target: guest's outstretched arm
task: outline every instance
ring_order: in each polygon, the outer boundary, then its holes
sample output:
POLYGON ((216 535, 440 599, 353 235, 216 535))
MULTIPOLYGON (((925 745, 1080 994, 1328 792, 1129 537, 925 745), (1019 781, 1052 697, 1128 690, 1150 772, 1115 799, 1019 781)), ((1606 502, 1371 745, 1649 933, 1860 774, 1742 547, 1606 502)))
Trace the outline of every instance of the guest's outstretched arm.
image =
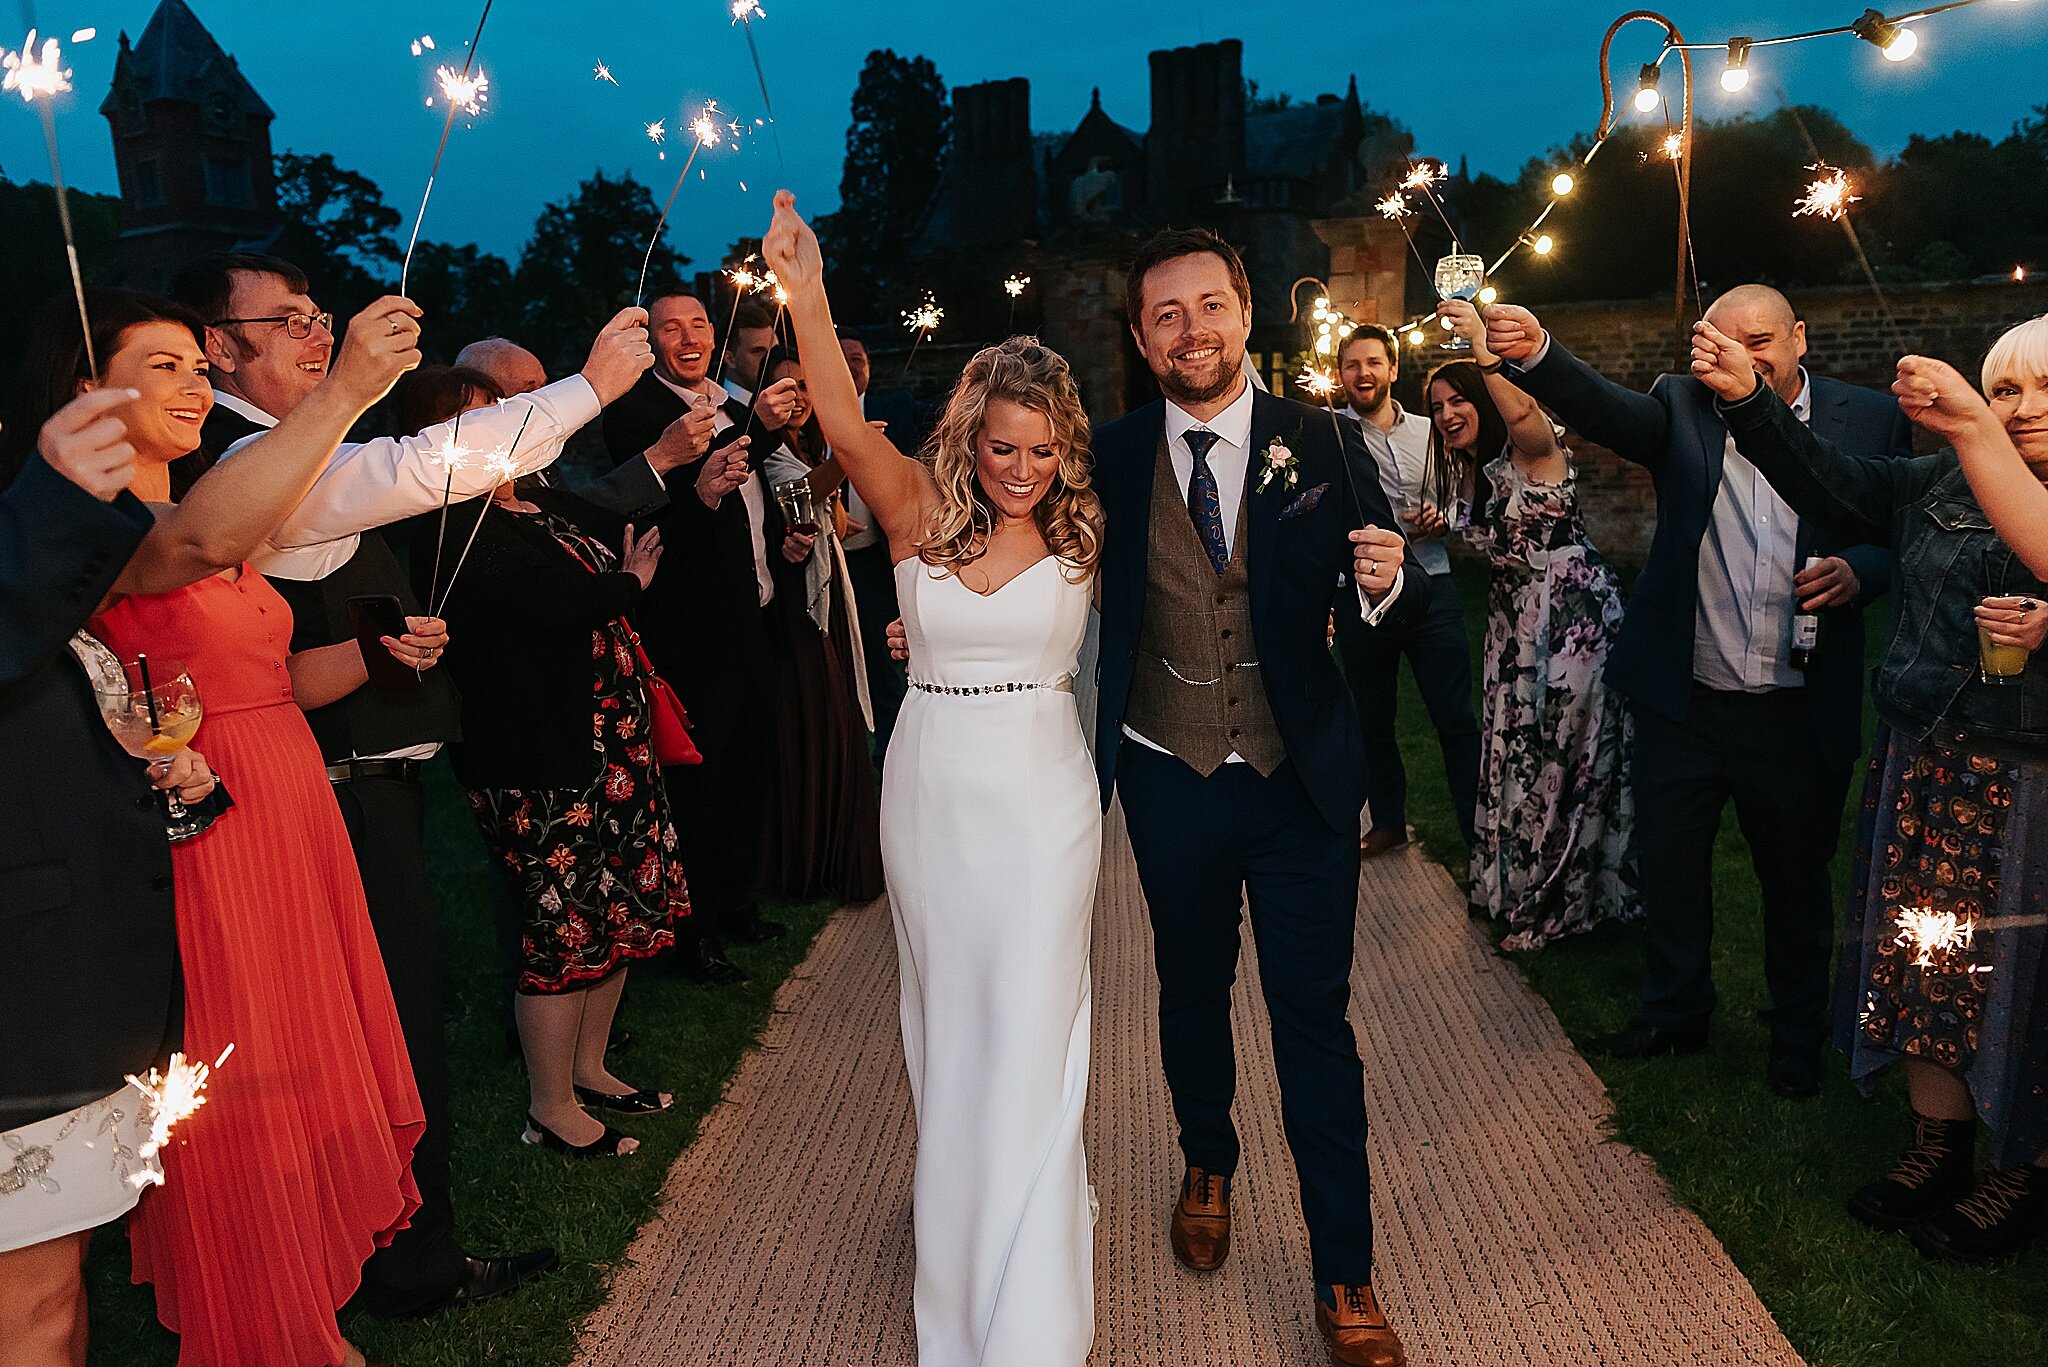
POLYGON ((177 506, 160 510, 156 525, 114 586, 119 593, 159 593, 180 588, 246 560, 293 510, 324 471, 350 426, 387 392, 400 375, 420 364, 418 309, 410 300, 386 295, 352 319, 331 372, 291 414, 201 477, 177 506))
MULTIPOLYGON (((1553 424, 1537 402, 1499 369, 1505 362, 1488 349, 1486 329, 1477 309, 1470 301, 1454 299, 1439 303, 1438 314, 1450 323, 1453 332, 1471 345, 1471 359, 1487 372, 1484 380, 1487 392, 1507 427, 1510 441, 1521 457, 1529 478, 1553 484, 1566 478, 1567 464, 1553 424)), ((1492 454, 1485 453, 1484 460, 1492 460, 1492 454)))
POLYGON ((1716 395, 1716 407, 1727 424, 1741 454, 1759 468, 1781 497, 1803 516, 1821 518, 1859 541, 1889 544, 1895 510, 1926 487, 1928 464, 1924 460, 1897 460, 1889 455, 1850 453, 1815 435, 1758 375, 1746 349, 1704 321, 1695 324, 1691 371, 1716 395))
POLYGON ((2037 578, 2048 579, 2048 488, 2025 463, 2012 440, 1986 402, 1951 365, 1928 357, 1906 356, 1899 361, 1893 390, 1909 417, 1952 444, 1978 501, 1995 529, 2037 578))
POLYGON ((793 195, 785 190, 777 192, 773 222, 763 241, 762 254, 790 296, 789 314, 795 329, 811 398, 828 444, 860 496, 875 515, 892 547, 913 547, 922 540, 926 514, 937 498, 937 488, 927 468, 904 454, 867 423, 835 331, 822 276, 822 253, 813 229, 795 212, 793 195))

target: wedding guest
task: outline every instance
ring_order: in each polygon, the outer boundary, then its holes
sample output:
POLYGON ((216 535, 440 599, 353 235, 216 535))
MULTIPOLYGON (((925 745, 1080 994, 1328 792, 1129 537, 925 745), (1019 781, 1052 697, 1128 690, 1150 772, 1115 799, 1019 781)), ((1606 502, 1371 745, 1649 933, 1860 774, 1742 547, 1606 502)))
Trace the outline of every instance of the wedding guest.
POLYGON ((1441 530, 1453 519, 1468 542, 1486 554, 1492 569, 1483 671, 1484 739, 1470 889, 1473 910, 1507 923, 1506 951, 1530 950, 1605 922, 1639 920, 1642 914, 1633 837, 1635 814, 1627 778, 1631 728, 1620 700, 1605 683, 1608 658, 1624 616, 1619 577, 1591 542, 1580 512, 1572 469, 1553 426, 1533 401, 1501 376, 1473 307, 1451 300, 1439 312, 1472 346, 1472 359, 1441 365, 1424 386, 1433 429, 1421 491, 1420 530, 1441 530))
MULTIPOLYGON (((1656 533, 1613 652, 1607 680, 1630 702, 1635 737, 1630 779, 1636 802, 1647 933, 1640 1016, 1623 1030, 1586 1041, 1593 1051, 1623 1058, 1691 1054, 1705 1049, 1717 995, 1712 981, 1713 851, 1726 805, 1733 801, 1762 894, 1770 1046, 1767 1084, 1776 1095, 1803 1099, 1818 1095, 1833 924, 1831 870, 1850 770, 1861 743, 1862 606, 1890 582, 1890 555, 1824 518, 1800 517, 1737 450, 1705 387, 1690 376, 1662 375, 1645 395, 1605 379, 1572 355, 1526 309, 1496 303, 1486 313, 1488 349, 1509 363, 1507 376, 1585 437, 1650 470, 1657 496, 1656 533), (1802 670, 1793 661, 1793 618, 1802 612, 1820 616, 1817 641, 1802 670)), ((1782 293, 1747 284, 1718 297, 1707 316, 1744 343, 1777 394, 1828 438, 1861 452, 1910 453, 1910 427, 1886 398, 1806 371, 1806 328, 1782 293)))
POLYGON ((811 407, 800 362, 792 351, 778 350, 767 359, 768 381, 794 380, 799 401, 777 449, 763 463, 772 489, 801 482, 818 514, 813 533, 793 528, 784 545, 784 557, 803 568, 802 589, 780 598, 787 663, 775 747, 779 772, 765 826, 762 877, 768 891, 797 902, 828 898, 839 904, 871 902, 882 893, 879 798, 869 744, 871 726, 858 610, 835 517, 846 476, 827 448, 811 407))
MULTIPOLYGON (((1963 470, 1994 528, 2037 577, 2048 578, 2048 491, 2027 459, 2014 461, 1981 421, 1957 437, 1956 447, 1963 470)), ((2048 403, 2038 376, 2048 368, 2048 314, 2009 330, 1986 356, 1985 383, 1993 414, 2001 418, 2010 439, 2037 438, 2048 428, 2048 403), (2001 378, 1992 379, 1995 358, 2001 378)), ((1903 373, 1894 387, 1909 414, 1931 402, 1917 393, 1916 376, 1903 373)))
POLYGON ((1849 1210, 1878 1229, 1905 1229, 1926 1257, 1984 1262, 2015 1255, 2038 1235, 2048 1203, 2048 1103, 2040 1083, 2048 1061, 2048 983, 2042 975, 2048 901, 2048 663, 2035 654, 2048 636, 2048 585, 1988 521, 1961 463, 2048 478, 2048 319, 2022 324, 1995 342, 1981 371, 1988 407, 1949 366, 1917 356, 1900 361, 1897 388, 1906 411, 1952 445, 1936 454, 1901 460, 1812 434, 1756 371, 1748 352, 1710 320, 1695 326, 1692 366, 1742 450, 1796 510, 1833 519, 1854 535, 1886 539, 1902 568, 1890 635, 1873 677, 1880 728, 1848 925, 1835 1037, 1850 1055, 1852 1077, 1868 1092, 1882 1069, 1903 1059, 1914 1123, 1912 1142, 1890 1172, 1855 1191, 1849 1210), (1991 1171, 1975 1178, 1977 1122, 1989 1129, 1991 1171), (1979 643, 1985 632, 2020 655, 2008 666, 1979 643))
MULTIPOLYGON (((446 641, 445 626, 419 598, 379 528, 488 491, 497 477, 483 460, 492 454, 520 473, 553 463, 568 436, 631 386, 648 359, 639 311, 626 309, 601 332, 580 375, 466 415, 459 429, 448 423, 469 393, 498 397, 487 378, 439 367, 414 371, 392 393, 397 436, 343 445, 312 495, 279 527, 253 562, 290 606, 294 657, 334 668, 333 690, 306 713, 347 830, 424 1108, 427 1126, 412 1159, 422 1208, 365 1267, 359 1307, 379 1315, 409 1316, 501 1295, 557 1265, 554 1250, 539 1248, 508 1256, 470 1256, 459 1243, 452 1200, 450 1089, 439 915, 426 860, 423 766, 459 735, 461 704, 445 671, 425 669, 410 692, 370 688, 349 604, 360 597, 390 598, 436 661, 446 641), (458 444, 472 454, 452 468, 435 457, 458 444)), ((208 318, 207 345, 220 398, 207 427, 224 446, 295 411, 334 342, 296 267, 275 257, 205 257, 180 271, 174 284, 208 318)))
MULTIPOLYGON (((288 659, 289 612, 261 577, 222 556, 214 574, 156 577, 129 566, 92 631, 123 659, 151 655, 161 671, 185 664, 201 692, 205 713, 192 742, 232 777, 237 804, 171 851, 184 1006, 183 1047, 192 1058, 216 1060, 231 1043, 240 1057, 214 1077, 207 1106, 185 1122, 164 1159, 166 1184, 143 1199, 130 1224, 135 1278, 157 1284, 159 1319, 181 1336, 180 1359, 190 1363, 360 1364, 333 1315, 355 1288, 364 1256, 409 1219, 419 1202, 408 1169, 423 1117, 340 821, 296 698, 337 687, 332 666, 288 659)), ((51 311, 30 339, 33 402, 16 416, 25 428, 39 423, 65 394, 104 386, 144 391, 128 430, 137 457, 129 488, 145 501, 168 502, 170 464, 196 447, 212 400, 200 319, 171 302, 123 292, 87 294, 97 373, 66 310, 51 311)), ((418 359, 415 306, 387 296, 356 318, 340 364, 232 475, 258 525, 215 549, 245 556, 326 465, 345 429, 418 359)), ((409 663, 424 664, 417 641, 386 638, 385 648, 409 663)))
MULTIPOLYGON (((698 411, 710 414, 709 455, 694 464, 692 488, 674 497, 658 523, 667 552, 637 616, 656 666, 676 687, 691 715, 703 764, 668 775, 668 791, 677 811, 683 861, 690 874, 695 924, 679 933, 675 963, 687 977, 703 983, 743 982, 745 974, 725 956, 724 942, 753 943, 780 936, 784 928, 760 915, 756 893, 769 784, 778 669, 771 605, 791 568, 780 556, 787 528, 749 453, 771 450, 795 408, 795 385, 787 380, 767 385, 751 402, 710 381, 716 337, 700 300, 673 291, 651 299, 649 309, 655 364, 628 395, 605 412, 604 438, 615 465, 649 451, 677 420, 698 411)), ((766 327, 737 329, 735 335, 773 335, 766 327)), ((726 374, 738 375, 739 360, 727 358, 726 374)))
POLYGON ((524 1141, 577 1157, 623 1157, 639 1144, 589 1113, 593 1109, 634 1116, 668 1109, 672 1094, 632 1087, 608 1071, 604 1053, 630 963, 669 949, 675 923, 691 913, 678 839, 662 780, 647 658, 628 618, 653 575, 661 554, 658 530, 614 537, 602 510, 560 490, 510 484, 451 519, 451 541, 470 546, 459 575, 451 571, 445 611, 464 641, 451 663, 463 693, 463 738, 454 751, 456 775, 468 789, 476 822, 523 915, 522 969, 513 1008, 530 1082, 524 1141))
MULTIPOLYGON (((1455 816, 1468 846, 1475 844, 1481 747, 1479 725, 1473 714, 1470 645, 1461 599, 1451 578, 1449 554, 1441 530, 1431 535, 1410 534, 1417 556, 1431 586, 1425 613, 1369 631, 1350 613, 1336 615, 1336 643, 1363 731, 1370 828, 1361 848, 1368 859, 1407 844, 1406 777, 1396 730, 1399 669, 1405 655, 1437 735, 1455 816)), ((1399 373, 1399 348, 1392 333, 1371 324, 1359 325, 1338 349, 1339 377, 1349 401, 1342 413, 1357 423, 1375 460, 1389 505, 1413 525, 1433 429, 1427 417, 1405 411, 1391 392, 1399 373)))
MULTIPOLYGON (((873 759, 879 767, 908 689, 903 671, 887 650, 887 627, 899 614, 890 548, 877 519, 849 482, 843 489, 844 505, 850 526, 842 544, 857 613, 866 682, 873 712, 873 759)), ((914 433, 905 408, 915 403, 908 394, 894 396, 894 402, 870 394, 872 367, 865 343, 858 338, 845 334, 839 339, 865 420, 882 425, 880 429, 899 451, 916 452, 922 445, 923 433, 914 433)))
POLYGON ((38 429, 8 426, 6 447, 36 437, 36 449, 0 452, 0 595, 10 606, 0 624, 0 746, 36 756, 41 776, 0 803, 9 852, 0 858, 0 891, 14 943, 36 947, 0 979, 0 1014, 9 1037, 0 1058, 0 1284, 0 1367, 84 1367, 87 1336, 81 1268, 93 1228, 125 1215, 161 1166, 138 1158, 151 1118, 124 1078, 164 1062, 176 1043, 176 946, 169 847, 155 787, 197 804, 216 786, 202 755, 189 748, 148 767, 121 748, 101 718, 86 660, 105 650, 79 630, 149 535, 170 536, 128 489, 136 458, 123 418, 141 400, 109 387, 72 400, 38 429))

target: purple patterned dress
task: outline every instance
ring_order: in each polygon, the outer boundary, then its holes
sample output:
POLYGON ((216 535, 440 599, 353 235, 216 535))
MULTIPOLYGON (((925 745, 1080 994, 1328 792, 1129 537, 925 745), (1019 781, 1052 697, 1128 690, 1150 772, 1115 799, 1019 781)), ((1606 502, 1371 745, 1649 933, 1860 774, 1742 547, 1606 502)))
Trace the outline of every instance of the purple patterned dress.
POLYGON ((1485 552, 1493 569, 1484 655, 1481 784, 1470 870, 1473 908, 1510 925, 1504 949, 1532 949, 1608 920, 1638 920, 1641 908, 1633 843, 1634 807, 1627 779, 1630 727, 1622 700, 1603 683, 1607 653, 1622 624, 1623 598, 1616 573, 1591 544, 1578 509, 1573 479, 1554 484, 1530 483, 1506 454, 1485 468, 1489 494, 1481 514, 1464 533, 1469 543, 1485 552))

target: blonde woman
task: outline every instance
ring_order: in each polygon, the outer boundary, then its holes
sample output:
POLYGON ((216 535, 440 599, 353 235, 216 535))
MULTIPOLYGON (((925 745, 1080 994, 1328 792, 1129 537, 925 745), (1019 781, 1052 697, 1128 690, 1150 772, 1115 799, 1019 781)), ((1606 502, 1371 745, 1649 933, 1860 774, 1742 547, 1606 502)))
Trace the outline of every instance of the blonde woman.
POLYGON ((1090 486, 1087 421, 1066 361, 1028 337, 981 350, 966 366, 921 464, 865 423, 823 291, 819 242, 782 191, 762 251, 786 288, 812 401, 829 445, 887 537, 912 652, 911 687, 886 758, 881 814, 884 868, 898 940, 904 1049, 919 1126, 914 1206, 918 1359, 929 1367, 1013 1364, 1080 1367, 1093 1341, 1092 1214, 1081 1131, 1088 1073, 1090 916, 1099 863, 1101 806, 1072 691, 1102 538, 1101 511, 1090 486))

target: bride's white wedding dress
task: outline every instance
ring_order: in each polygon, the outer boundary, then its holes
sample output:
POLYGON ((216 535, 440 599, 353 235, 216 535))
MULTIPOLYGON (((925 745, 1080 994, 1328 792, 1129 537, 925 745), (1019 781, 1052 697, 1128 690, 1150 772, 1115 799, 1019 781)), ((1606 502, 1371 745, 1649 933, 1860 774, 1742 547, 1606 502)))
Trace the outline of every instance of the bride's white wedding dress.
POLYGON ((1069 582, 1060 561, 1042 560, 985 597, 912 557, 895 567, 913 681, 886 757, 881 838, 899 953, 903 1042, 919 1130, 914 1202, 917 1334, 921 1367, 1079 1367, 1093 1340, 1092 1212, 1082 1140, 1090 1035, 1089 927, 1102 847, 1098 787, 1070 688, 1090 609, 1090 585, 1069 582))

